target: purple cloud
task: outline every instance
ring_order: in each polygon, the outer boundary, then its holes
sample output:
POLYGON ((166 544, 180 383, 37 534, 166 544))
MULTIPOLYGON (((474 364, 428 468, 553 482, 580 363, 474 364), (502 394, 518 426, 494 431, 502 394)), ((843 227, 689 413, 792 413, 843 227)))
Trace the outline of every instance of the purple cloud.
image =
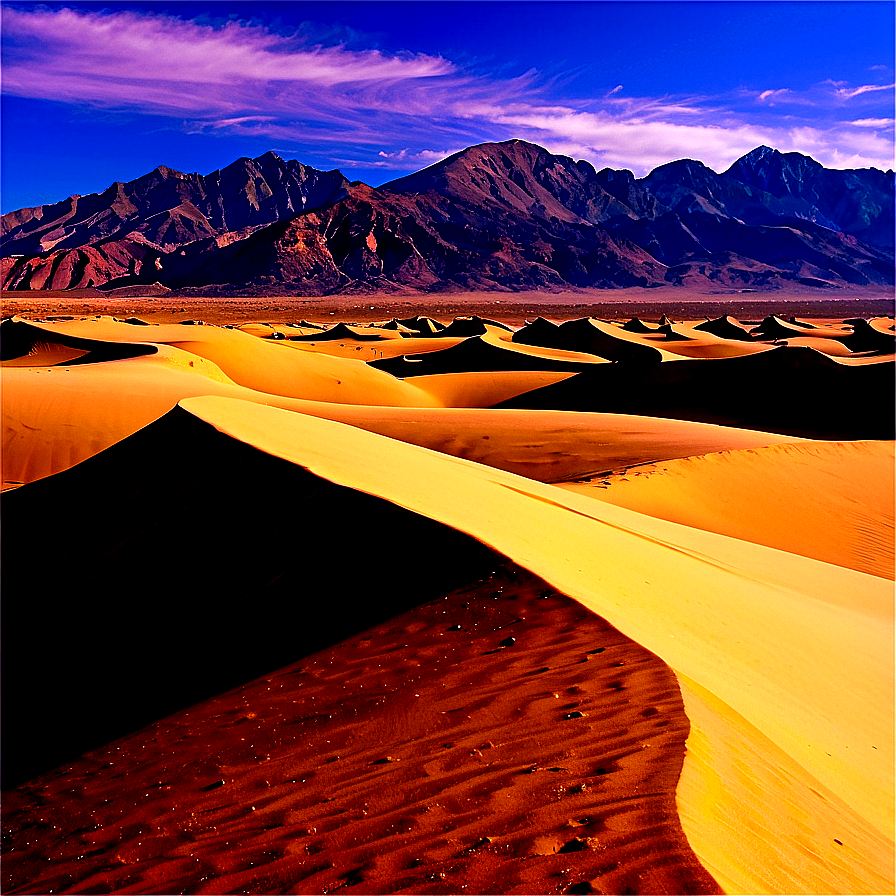
POLYGON ((785 88, 745 90, 736 96, 624 96, 621 84, 596 96, 570 100, 561 95, 562 87, 531 71, 517 78, 476 76, 442 56, 321 45, 299 33, 283 35, 259 26, 231 21, 218 27, 161 14, 147 14, 126 10, 97 12, 54 7, 3 8, 3 92, 16 96, 175 118, 190 133, 227 133, 269 140, 274 146, 315 147, 335 159, 351 159, 364 166, 401 169, 434 162, 458 148, 477 142, 518 137, 603 165, 631 168, 638 175, 674 158, 697 157, 718 171, 760 143, 811 154, 824 164, 839 167, 890 166, 893 155, 892 125, 883 109, 868 106, 893 86, 827 82, 802 92, 785 88), (853 111, 841 121, 830 121, 831 111, 848 106, 853 111))

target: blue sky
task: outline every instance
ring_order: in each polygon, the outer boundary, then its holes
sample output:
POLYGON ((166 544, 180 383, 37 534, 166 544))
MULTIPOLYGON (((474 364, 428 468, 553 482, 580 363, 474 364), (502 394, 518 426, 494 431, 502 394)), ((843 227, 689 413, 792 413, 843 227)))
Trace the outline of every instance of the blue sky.
POLYGON ((2 210, 6 211, 105 189, 113 180, 131 180, 159 165, 206 174, 242 156, 257 156, 268 150, 378 185, 475 143, 520 137, 601 167, 630 168, 640 177, 661 163, 684 157, 697 158, 719 172, 760 143, 810 155, 829 167, 894 167, 894 4, 890 2, 536 2, 375 2, 186 2, 2 3, 2 210))

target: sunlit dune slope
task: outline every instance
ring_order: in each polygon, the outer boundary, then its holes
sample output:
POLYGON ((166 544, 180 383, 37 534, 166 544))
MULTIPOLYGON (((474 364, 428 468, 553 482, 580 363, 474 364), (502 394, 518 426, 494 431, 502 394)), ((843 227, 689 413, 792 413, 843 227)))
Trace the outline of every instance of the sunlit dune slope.
POLYGON ((112 343, 151 343, 171 346, 212 362, 231 380, 254 390, 287 397, 348 403, 417 406, 435 405, 432 398, 411 384, 398 380, 359 362, 323 354, 317 355, 291 351, 277 342, 260 339, 235 329, 198 325, 137 326, 108 318, 37 323, 11 322, 16 327, 29 329, 52 336, 89 338, 112 343))
MULTIPOLYGON (((563 493, 559 490, 412 449, 361 448, 371 435, 360 434, 336 447, 320 433, 312 449, 300 448, 301 463, 319 474, 425 512, 478 537, 530 568, 620 627, 733 709, 730 725, 739 717, 760 731, 856 813, 855 826, 866 831, 869 873, 889 876, 892 871, 893 739, 890 713, 867 713, 867 706, 885 707, 893 704, 892 586, 882 579, 794 555, 657 520, 563 493), (370 458, 364 466, 350 456, 360 449, 370 458), (855 593, 864 594, 860 607, 852 601, 855 593)), ((194 399, 184 404, 225 432, 297 461, 295 441, 285 437, 288 422, 282 412, 251 406, 241 409, 217 399, 194 399), (273 430, 267 417, 283 418, 283 429, 273 430)), ((819 852, 837 855, 838 843, 818 843, 819 852)), ((752 797, 742 794, 745 812, 752 797)))
POLYGON ((660 518, 797 553, 875 575, 894 578, 894 442, 860 442, 810 442, 696 456, 629 470, 600 480, 583 483, 564 483, 563 488, 660 518))
POLYGON ((306 352, 323 353, 362 360, 366 362, 408 354, 419 354, 431 352, 438 352, 463 342, 466 337, 448 337, 440 339, 409 337, 371 342, 356 339, 317 341, 286 341, 281 343, 293 349, 306 352))

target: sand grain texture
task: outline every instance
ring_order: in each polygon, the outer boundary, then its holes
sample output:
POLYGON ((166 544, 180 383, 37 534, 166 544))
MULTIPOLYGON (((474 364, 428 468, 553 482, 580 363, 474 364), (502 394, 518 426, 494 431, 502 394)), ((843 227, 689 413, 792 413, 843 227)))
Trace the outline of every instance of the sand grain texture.
POLYGON ((688 728, 675 678, 664 664, 580 606, 522 569, 504 563, 485 578, 229 693, 182 712, 23 786, 5 798, 5 892, 91 891, 108 888, 116 892, 329 892, 338 888, 373 893, 719 892, 688 847, 679 825, 674 795, 688 728), (54 856, 50 869, 43 855, 48 847, 54 856))

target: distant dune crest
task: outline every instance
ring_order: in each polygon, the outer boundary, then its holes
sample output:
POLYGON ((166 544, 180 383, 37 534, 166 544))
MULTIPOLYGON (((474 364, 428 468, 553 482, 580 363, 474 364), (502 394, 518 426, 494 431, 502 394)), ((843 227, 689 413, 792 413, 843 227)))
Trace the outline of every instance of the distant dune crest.
POLYGON ((775 288, 790 284, 835 288, 847 285, 886 285, 894 283, 894 174, 873 169, 834 171, 803 155, 758 146, 720 175, 694 159, 672 162, 637 180, 630 171, 601 170, 520 140, 473 146, 428 168, 376 188, 349 182, 337 171, 323 172, 269 152, 254 160, 245 158, 209 175, 184 174, 162 166, 129 184, 116 182, 101 194, 71 197, 55 204, 15 211, 2 217, 2 286, 8 290, 115 288, 158 284, 171 289, 212 289, 222 294, 290 291, 308 295, 405 290, 445 291, 639 287, 667 285, 775 288))

